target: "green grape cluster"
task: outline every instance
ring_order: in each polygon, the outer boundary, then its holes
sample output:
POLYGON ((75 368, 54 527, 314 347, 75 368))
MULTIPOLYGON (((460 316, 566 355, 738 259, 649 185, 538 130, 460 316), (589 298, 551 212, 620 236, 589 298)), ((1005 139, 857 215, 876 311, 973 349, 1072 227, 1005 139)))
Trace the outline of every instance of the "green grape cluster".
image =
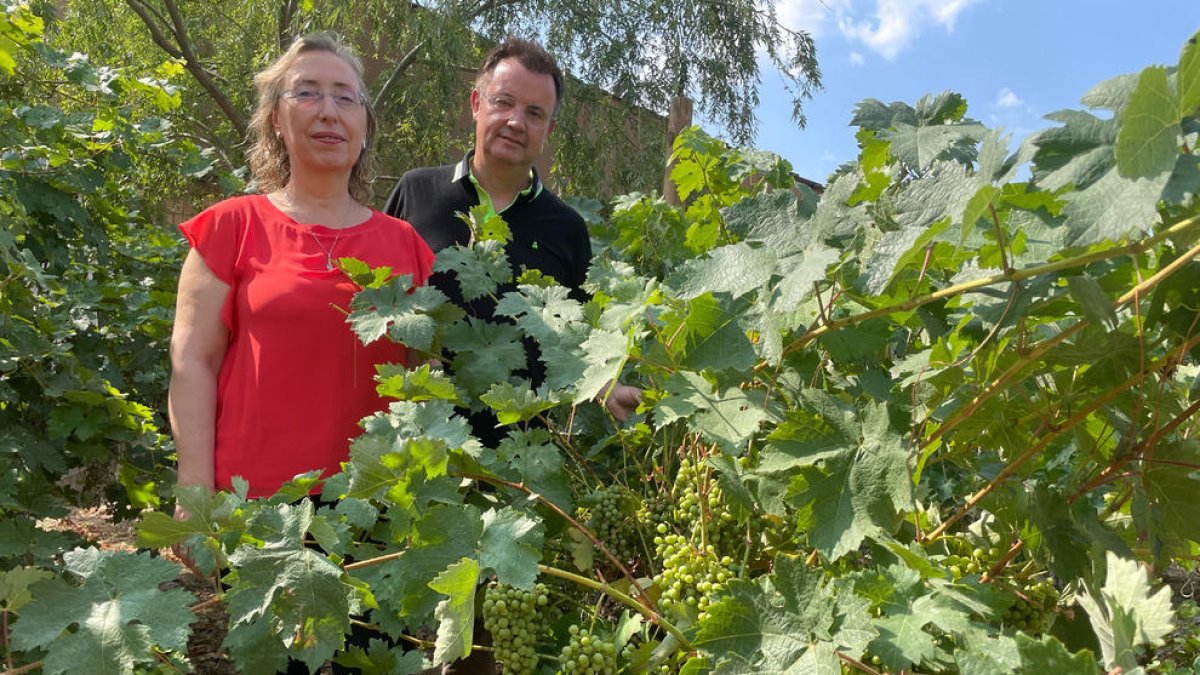
POLYGON ((986 549, 979 547, 969 550, 969 544, 961 540, 951 540, 958 542, 957 551, 946 556, 943 563, 953 579, 958 580, 965 576, 977 576, 985 573, 998 562, 1002 554, 1001 548, 993 547, 986 549))
POLYGON ((703 548, 693 547, 683 535, 661 532, 654 541, 663 568, 658 581, 663 590, 659 604, 665 612, 677 607, 682 611, 694 610, 703 619, 711 600, 720 592, 734 575, 732 571, 733 560, 728 556, 719 556, 716 547, 710 544, 703 548))
POLYGON ((665 524, 673 530, 675 526, 674 515, 674 502, 666 495, 658 493, 643 500, 636 512, 636 518, 639 523, 665 524))
POLYGON ((516 675, 530 674, 535 672, 538 660, 536 644, 541 625, 540 617, 548 603, 548 589, 543 583, 536 584, 532 590, 522 590, 503 584, 493 583, 485 589, 483 608, 484 627, 492 634, 495 660, 502 665, 504 672, 516 675))
POLYGON ((584 500, 591 505, 584 514, 582 508, 579 515, 586 516, 586 525, 609 550, 624 563, 637 557, 641 540, 637 523, 633 520, 630 506, 634 501, 629 490, 620 484, 612 484, 594 492, 584 500))
POLYGON ((681 463, 672 488, 675 504, 672 519, 674 523, 697 538, 703 529, 703 540, 723 551, 732 552, 736 549, 741 534, 736 519, 725 505, 722 491, 705 468, 699 467, 689 458, 684 457, 681 463))
POLYGON ((614 675, 618 670, 616 657, 618 650, 616 645, 612 639, 606 639, 576 625, 572 625, 569 629, 570 638, 568 644, 564 646, 560 654, 559 675, 614 675))
POLYGON ((1014 602, 1003 615, 1004 624, 1016 630, 1020 630, 1032 635, 1039 635, 1048 629, 1056 605, 1060 594, 1049 579, 1026 583, 1014 602))

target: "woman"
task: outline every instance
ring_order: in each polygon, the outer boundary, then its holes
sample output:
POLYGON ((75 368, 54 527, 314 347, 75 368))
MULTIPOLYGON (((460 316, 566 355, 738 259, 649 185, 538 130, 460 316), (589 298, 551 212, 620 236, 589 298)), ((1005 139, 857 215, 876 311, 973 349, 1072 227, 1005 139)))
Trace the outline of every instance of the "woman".
POLYGON ((375 392, 374 365, 405 360, 405 348, 383 340, 362 347, 346 323, 344 312, 356 288, 337 267, 337 259, 349 256, 411 276, 413 284, 423 284, 430 272, 434 255, 407 223, 367 208, 370 150, 377 126, 364 90, 361 63, 346 46, 327 34, 299 37, 275 63, 254 77, 259 100, 252 122, 250 166, 261 193, 223 200, 180 226, 191 247, 182 268, 171 348, 172 372, 168 407, 179 458, 178 483, 228 491, 236 475, 248 480, 250 497, 268 496, 296 474, 315 469, 332 474, 347 457, 349 439, 360 433, 356 422, 385 405, 375 392))

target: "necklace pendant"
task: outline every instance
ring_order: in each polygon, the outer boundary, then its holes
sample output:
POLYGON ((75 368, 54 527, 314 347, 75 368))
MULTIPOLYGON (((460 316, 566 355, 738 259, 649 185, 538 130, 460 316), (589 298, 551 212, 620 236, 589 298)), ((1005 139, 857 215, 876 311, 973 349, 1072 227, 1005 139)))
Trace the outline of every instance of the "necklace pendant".
POLYGON ((332 271, 334 270, 334 266, 332 261, 330 257, 327 256, 326 263, 326 270, 328 271, 332 271))

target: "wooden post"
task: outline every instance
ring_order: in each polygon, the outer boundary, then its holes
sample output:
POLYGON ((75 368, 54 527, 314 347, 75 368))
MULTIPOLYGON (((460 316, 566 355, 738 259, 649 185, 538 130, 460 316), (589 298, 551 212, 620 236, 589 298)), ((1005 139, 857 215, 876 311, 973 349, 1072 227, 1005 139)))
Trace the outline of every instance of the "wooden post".
POLYGON ((673 98, 670 104, 668 123, 667 152, 667 161, 663 181, 663 188, 662 193, 665 201, 669 204, 678 205, 680 202, 676 186, 670 177, 674 164, 670 159, 676 137, 685 128, 692 124, 693 106, 693 100, 686 96, 678 96, 673 98))

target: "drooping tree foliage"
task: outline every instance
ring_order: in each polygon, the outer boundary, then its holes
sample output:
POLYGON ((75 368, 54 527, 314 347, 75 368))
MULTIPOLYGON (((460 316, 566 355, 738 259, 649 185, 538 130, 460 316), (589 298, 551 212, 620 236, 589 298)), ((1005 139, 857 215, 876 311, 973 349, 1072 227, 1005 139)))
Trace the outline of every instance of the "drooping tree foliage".
MULTIPOLYGON (((366 0, 327 2, 280 0, 184 2, 177 0, 88 0, 70 3, 57 40, 105 61, 150 67, 170 58, 189 73, 176 126, 218 148, 226 172, 237 168, 252 100, 249 80, 296 35, 331 28, 347 37, 368 61, 370 94, 381 119, 383 173, 390 177, 409 167, 455 160, 469 143, 465 109, 471 76, 489 46, 510 33, 540 38, 559 56, 571 76, 567 104, 554 137, 553 183, 563 191, 585 194, 646 190, 659 184, 665 155, 665 120, 647 111, 663 112, 672 96, 691 95, 709 118, 725 125, 736 140, 752 137, 759 84, 759 54, 778 67, 794 97, 797 122, 803 122, 802 102, 820 82, 811 37, 783 27, 770 3, 752 1, 685 3, 595 3, 572 0, 541 4, 517 0, 459 0, 429 4, 366 0)), ((384 179, 376 191, 384 195, 393 183, 384 179)))

